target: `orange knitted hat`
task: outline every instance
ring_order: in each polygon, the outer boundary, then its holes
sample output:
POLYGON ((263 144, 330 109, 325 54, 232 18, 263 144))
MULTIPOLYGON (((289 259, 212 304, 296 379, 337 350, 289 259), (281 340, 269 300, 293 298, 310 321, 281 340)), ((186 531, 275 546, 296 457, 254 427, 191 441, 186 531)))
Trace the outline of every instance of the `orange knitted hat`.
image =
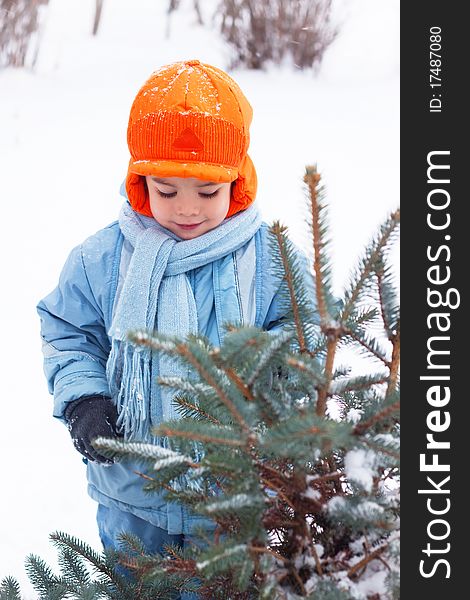
POLYGON ((166 177, 191 177, 218 182, 233 182, 228 217, 248 207, 255 199, 257 187, 256 171, 247 151, 249 144, 249 128, 252 118, 252 108, 236 82, 222 70, 196 60, 189 60, 166 65, 154 72, 139 91, 131 108, 127 134, 128 146, 131 154, 126 181, 127 196, 135 211, 151 217, 148 192, 144 176, 155 175, 166 177))

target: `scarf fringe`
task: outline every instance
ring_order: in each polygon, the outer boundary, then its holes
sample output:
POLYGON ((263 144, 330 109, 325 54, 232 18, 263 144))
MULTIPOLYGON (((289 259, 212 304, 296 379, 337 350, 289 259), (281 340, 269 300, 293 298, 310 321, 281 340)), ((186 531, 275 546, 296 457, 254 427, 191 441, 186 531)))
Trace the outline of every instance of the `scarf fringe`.
POLYGON ((117 427, 119 432, 123 434, 125 440, 140 441, 151 441, 150 427, 150 402, 149 402, 151 382, 150 372, 151 368, 151 350, 147 348, 137 347, 129 342, 122 341, 115 338, 113 339, 107 367, 107 373, 108 381, 113 382, 116 388, 111 392, 115 399, 118 413, 117 427))
MULTIPOLYGON (((109 380, 116 384, 116 389, 112 390, 113 395, 116 399, 116 405, 118 413, 117 428, 119 433, 123 434, 125 440, 132 441, 139 441, 154 444, 166 448, 170 448, 170 442, 168 436, 156 436, 151 433, 152 423, 149 398, 151 385, 151 367, 152 353, 150 349, 137 347, 129 342, 114 339, 107 367, 109 380)), ((171 485, 176 491, 191 489, 196 492, 202 492, 201 479, 190 477, 185 473, 173 479, 171 485)), ((204 455, 199 443, 193 442, 193 454, 195 462, 200 462, 204 455)))

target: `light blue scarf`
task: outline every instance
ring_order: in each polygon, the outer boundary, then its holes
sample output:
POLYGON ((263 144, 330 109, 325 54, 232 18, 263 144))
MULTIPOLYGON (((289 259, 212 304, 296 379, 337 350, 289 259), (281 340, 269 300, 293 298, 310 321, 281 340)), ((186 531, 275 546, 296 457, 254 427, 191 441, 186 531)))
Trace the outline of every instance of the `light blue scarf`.
POLYGON ((158 385, 156 377, 190 377, 189 369, 173 358, 140 346, 135 346, 126 338, 130 330, 147 329, 181 337, 198 332, 198 316, 194 295, 187 276, 187 272, 222 258, 239 249, 253 237, 261 224, 261 217, 255 205, 226 219, 217 227, 193 239, 183 240, 162 226, 154 219, 137 214, 126 201, 120 211, 119 222, 122 234, 134 248, 109 332, 112 344, 107 366, 107 375, 110 388, 118 410, 118 427, 127 439, 165 443, 163 439, 158 440, 151 435, 150 429, 161 422, 179 417, 172 402, 174 392, 170 387, 158 385))

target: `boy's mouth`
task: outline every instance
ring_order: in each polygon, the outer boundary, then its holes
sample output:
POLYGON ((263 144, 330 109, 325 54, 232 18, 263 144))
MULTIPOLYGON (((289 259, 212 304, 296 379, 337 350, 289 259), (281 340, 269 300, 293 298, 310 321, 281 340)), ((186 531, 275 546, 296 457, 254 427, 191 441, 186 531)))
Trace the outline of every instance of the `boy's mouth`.
POLYGON ((176 223, 177 226, 183 229, 188 230, 194 229, 203 223, 201 222, 197 223, 191 224, 184 224, 176 223))

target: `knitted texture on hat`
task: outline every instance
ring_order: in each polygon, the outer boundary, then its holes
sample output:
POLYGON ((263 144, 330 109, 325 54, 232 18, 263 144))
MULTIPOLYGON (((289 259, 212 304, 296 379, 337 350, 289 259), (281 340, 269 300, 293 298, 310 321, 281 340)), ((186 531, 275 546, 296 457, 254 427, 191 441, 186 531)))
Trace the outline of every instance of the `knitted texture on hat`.
POLYGON ((147 216, 151 216, 148 191, 145 181, 145 175, 168 177, 191 177, 216 182, 234 182, 227 218, 252 204, 256 196, 257 180, 255 168, 247 152, 250 140, 249 129, 252 118, 252 108, 236 82, 222 70, 194 59, 163 66, 152 74, 139 91, 131 108, 127 136, 131 156, 126 181, 126 189, 129 200, 135 211, 147 216))

